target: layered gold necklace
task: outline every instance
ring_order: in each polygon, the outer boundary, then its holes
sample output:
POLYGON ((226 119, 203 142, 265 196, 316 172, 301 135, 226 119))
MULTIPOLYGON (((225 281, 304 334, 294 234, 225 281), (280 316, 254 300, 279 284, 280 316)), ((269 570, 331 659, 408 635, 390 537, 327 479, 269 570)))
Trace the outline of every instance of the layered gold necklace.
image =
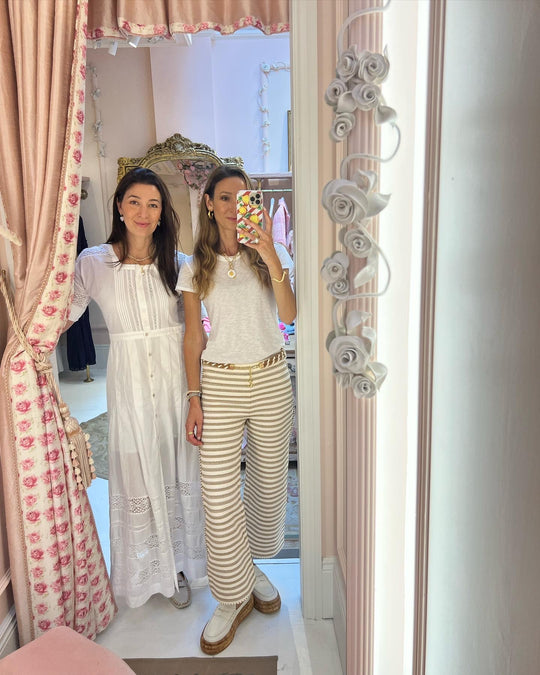
POLYGON ((128 254, 126 254, 126 257, 138 263, 143 262, 152 258, 154 256, 150 255, 142 258, 137 258, 128 254))
POLYGON ((227 272, 227 276, 233 280, 236 276, 236 271, 234 267, 236 260, 240 257, 241 253, 239 250, 234 256, 228 256, 223 252, 222 254, 228 264, 229 268, 227 272))

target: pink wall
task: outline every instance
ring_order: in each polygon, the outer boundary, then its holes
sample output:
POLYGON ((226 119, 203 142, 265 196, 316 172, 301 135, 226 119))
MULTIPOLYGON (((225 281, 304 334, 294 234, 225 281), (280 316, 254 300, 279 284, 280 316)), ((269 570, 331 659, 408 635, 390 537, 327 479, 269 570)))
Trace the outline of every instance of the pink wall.
POLYGON ((270 143, 270 151, 265 162, 263 156, 260 102, 257 93, 262 84, 260 65, 290 65, 289 42, 288 33, 264 38, 259 32, 252 35, 239 33, 225 38, 208 35, 195 35, 190 47, 160 47, 151 49, 153 93, 156 118, 156 136, 160 141, 178 132, 195 141, 205 143, 211 147, 221 156, 241 156, 248 173, 287 171, 286 139, 286 111, 291 107, 289 72, 285 70, 270 71, 267 80, 267 97, 269 126, 263 131, 270 143))

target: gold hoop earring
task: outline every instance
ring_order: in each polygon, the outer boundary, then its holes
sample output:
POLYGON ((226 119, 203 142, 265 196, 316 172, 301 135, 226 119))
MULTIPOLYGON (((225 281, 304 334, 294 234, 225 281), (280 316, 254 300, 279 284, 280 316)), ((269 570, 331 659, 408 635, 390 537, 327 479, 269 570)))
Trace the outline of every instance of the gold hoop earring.
POLYGON ((212 220, 214 219, 214 211, 212 210, 208 210, 207 213, 209 219, 212 220))

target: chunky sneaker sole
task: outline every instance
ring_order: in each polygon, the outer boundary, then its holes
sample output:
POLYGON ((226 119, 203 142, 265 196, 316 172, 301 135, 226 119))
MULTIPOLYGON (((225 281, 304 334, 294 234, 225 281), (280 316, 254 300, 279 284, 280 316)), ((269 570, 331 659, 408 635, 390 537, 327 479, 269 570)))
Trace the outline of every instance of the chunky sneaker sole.
POLYGON ((262 570, 258 566, 254 564, 255 582, 253 590, 254 607, 262 613, 267 614, 277 612, 281 606, 281 601, 279 593, 277 589, 262 570))
POLYGON ((254 607, 260 612, 266 614, 270 614, 279 611, 281 604, 281 599, 278 591, 277 593, 277 597, 269 601, 265 601, 260 599, 253 593, 254 607))
POLYGON ((253 596, 251 596, 246 603, 240 610, 233 622, 230 629, 226 635, 217 642, 209 642, 204 637, 204 628, 201 635, 200 642, 200 648, 205 654, 212 655, 216 655, 228 647, 233 640, 238 626, 251 612, 254 605, 253 596))

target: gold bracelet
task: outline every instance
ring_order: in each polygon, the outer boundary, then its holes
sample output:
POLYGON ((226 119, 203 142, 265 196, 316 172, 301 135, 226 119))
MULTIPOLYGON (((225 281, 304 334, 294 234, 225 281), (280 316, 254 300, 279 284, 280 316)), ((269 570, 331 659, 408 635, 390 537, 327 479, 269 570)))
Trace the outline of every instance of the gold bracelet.
POLYGON ((273 277, 271 277, 272 281, 273 281, 277 283, 281 283, 284 281, 287 271, 286 269, 283 269, 281 278, 279 279, 277 279, 273 277))

